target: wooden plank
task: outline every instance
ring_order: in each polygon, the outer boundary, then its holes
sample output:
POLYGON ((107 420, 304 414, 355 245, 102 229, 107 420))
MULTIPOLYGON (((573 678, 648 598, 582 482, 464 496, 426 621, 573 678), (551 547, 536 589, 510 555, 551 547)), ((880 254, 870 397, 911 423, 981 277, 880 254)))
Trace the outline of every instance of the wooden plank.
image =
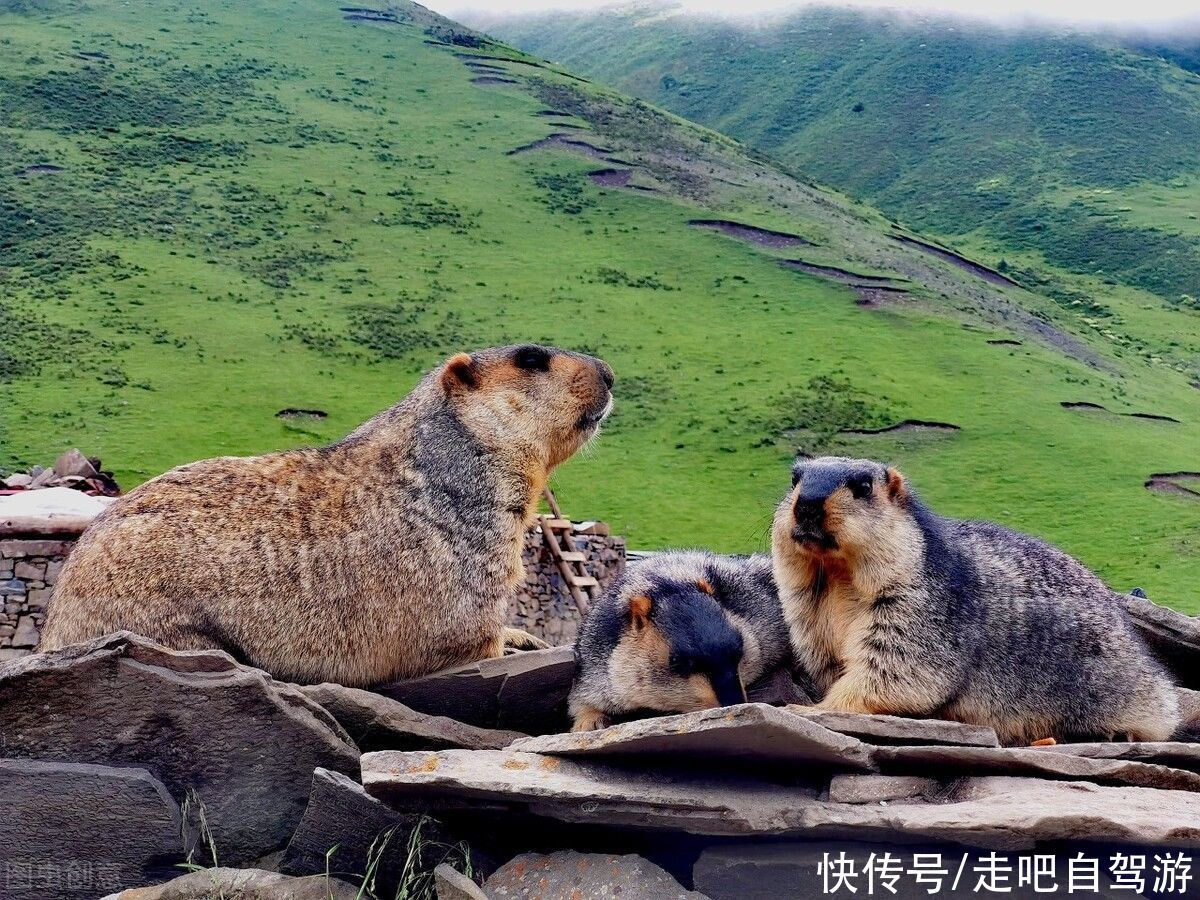
POLYGON ((573 584, 581 588, 586 587, 595 587, 599 585, 599 582, 593 576, 581 576, 575 575, 573 578, 573 584))
POLYGON ((580 551, 572 550, 565 550, 559 552, 559 558, 566 562, 579 563, 584 563, 587 559, 586 554, 580 551))

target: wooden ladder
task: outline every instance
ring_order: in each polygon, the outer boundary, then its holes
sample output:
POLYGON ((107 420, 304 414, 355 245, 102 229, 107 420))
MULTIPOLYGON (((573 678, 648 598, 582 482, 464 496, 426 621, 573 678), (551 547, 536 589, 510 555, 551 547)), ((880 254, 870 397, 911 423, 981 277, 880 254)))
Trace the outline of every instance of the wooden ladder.
POLYGON ((546 545, 557 564, 560 572, 582 616, 587 614, 590 604, 600 593, 599 581, 589 573, 585 554, 577 548, 573 535, 574 524, 564 517, 551 490, 547 487, 542 494, 551 511, 551 515, 539 515, 538 520, 546 545))

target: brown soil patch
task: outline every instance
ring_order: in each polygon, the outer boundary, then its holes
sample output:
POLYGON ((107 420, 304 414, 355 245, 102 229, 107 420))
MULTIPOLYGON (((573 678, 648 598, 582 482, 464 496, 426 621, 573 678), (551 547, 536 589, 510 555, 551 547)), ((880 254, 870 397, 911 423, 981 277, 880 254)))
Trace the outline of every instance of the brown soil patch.
POLYGON ((1124 413, 1112 413, 1105 407, 1099 404, 1083 401, 1063 401, 1060 405, 1064 408, 1072 410, 1090 412, 1103 412, 1124 417, 1171 424, 1180 424, 1180 420, 1166 415, 1142 412, 1124 413))
POLYGON ((21 177, 35 175, 56 174, 64 171, 64 168, 53 164, 36 164, 25 168, 16 174, 21 177))
POLYGON ((856 296, 855 304, 864 308, 879 308, 884 306, 893 305, 910 296, 909 292, 901 288, 875 285, 864 285, 852 284, 851 286, 856 296))
POLYGON ((633 174, 633 170, 608 168, 591 172, 587 175, 594 183, 606 187, 627 187, 633 174))
POLYGON ((837 267, 817 264, 800 259, 780 260, 783 266, 805 272, 816 276, 829 278, 845 283, 863 287, 874 285, 894 288, 894 279, 884 276, 865 275, 837 267))
POLYGON ((1174 424, 1181 424, 1179 420, 1170 416, 1158 414, 1139 412, 1124 414, 1129 417, 1174 424))
POLYGON ((960 431, 962 427, 949 423, 911 419, 907 419, 893 425, 878 429, 848 429, 840 431, 839 434, 848 435, 870 436, 875 435, 887 435, 910 432, 955 432, 960 431))
POLYGON ((1021 346, 1023 345, 1021 341, 1013 339, 994 339, 986 341, 989 345, 998 346, 1021 346))
POLYGON ((905 235, 891 235, 892 239, 902 243, 916 247, 922 251, 942 259, 995 285, 1021 287, 1018 283, 999 272, 951 250, 905 235))
POLYGON ((322 410, 316 409, 286 408, 276 412, 275 417, 283 419, 327 419, 328 413, 322 410))
POLYGON ((1107 411, 1105 407, 1099 404, 1083 401, 1063 401, 1059 404, 1064 408, 1073 410, 1094 411, 1107 411))
POLYGON ((697 220, 688 221, 690 226, 718 231, 726 236, 774 249, 782 249, 800 246, 814 246, 813 242, 794 234, 776 231, 726 220, 697 220))
POLYGON ((1200 501, 1200 472, 1183 471, 1171 473, 1155 473, 1143 484, 1149 490, 1185 497, 1189 499, 1200 501))
POLYGON ((571 113, 552 109, 545 109, 537 112, 536 115, 544 117, 567 117, 572 115, 571 113))
POLYGON ((471 80, 472 83, 482 85, 511 84, 519 83, 514 79, 489 75, 474 77, 471 80))
POLYGON ((350 13, 343 16, 343 21, 354 22, 360 22, 387 25, 398 25, 401 23, 397 19, 381 15, 370 15, 358 13, 350 13))
POLYGON ((556 133, 526 145, 508 151, 508 155, 544 149, 557 149, 580 153, 594 158, 605 159, 612 150, 599 147, 569 135, 560 133, 556 133))

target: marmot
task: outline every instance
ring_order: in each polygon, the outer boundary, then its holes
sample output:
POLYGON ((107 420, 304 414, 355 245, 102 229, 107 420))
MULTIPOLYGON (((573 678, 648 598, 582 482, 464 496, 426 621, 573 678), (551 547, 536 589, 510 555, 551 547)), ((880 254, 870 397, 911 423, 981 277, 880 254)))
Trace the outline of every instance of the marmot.
POLYGON ((1126 737, 1135 740, 1167 740, 1176 730, 1180 717, 1175 687, 1134 630, 1118 597, 1079 562, 1041 541, 991 523, 942 519, 922 504, 898 471, 873 461, 828 457, 795 463, 792 488, 776 511, 773 532, 775 574, 798 663, 806 668, 825 695, 817 708, 947 719, 993 727, 1004 744, 1126 737))
POLYGON ((62 569, 40 648, 50 650, 117 630, 128 629, 177 649, 218 648, 279 678, 302 682, 330 681, 359 686, 418 676, 438 669, 502 654, 506 636, 527 644, 531 637, 505 628, 508 602, 523 573, 523 538, 549 474, 595 435, 612 406, 613 371, 599 358, 530 344, 457 354, 424 378, 409 396, 332 445, 243 458, 224 457, 183 465, 138 487, 101 514, 85 532, 62 569))
POLYGON ((787 627, 773 579, 770 556, 729 557, 701 551, 671 551, 636 564, 610 586, 589 612, 576 643, 576 677, 568 702, 575 732, 603 728, 619 717, 645 712, 668 713, 689 711, 746 702, 745 686, 782 666, 790 667, 791 653, 787 627))

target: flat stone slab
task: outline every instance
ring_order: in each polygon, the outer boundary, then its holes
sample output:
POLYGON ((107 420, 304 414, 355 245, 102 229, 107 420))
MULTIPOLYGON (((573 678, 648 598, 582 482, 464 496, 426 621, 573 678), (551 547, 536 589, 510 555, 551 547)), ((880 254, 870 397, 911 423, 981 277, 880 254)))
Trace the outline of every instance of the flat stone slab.
POLYGON ((906 747, 876 747, 875 758, 885 771, 902 770, 906 772, 944 778, 956 773, 962 775, 985 775, 1006 774, 1039 776, 1044 778, 1093 781, 1099 783, 1159 788, 1166 790, 1200 792, 1200 773, 1122 758, 1094 758, 1064 753, 1045 753, 1043 748, 1007 748, 910 746, 906 747))
POLYGON ((840 803, 877 803, 921 797, 930 798, 943 790, 943 784, 934 778, 914 776, 871 775, 836 775, 831 780, 828 793, 829 801, 840 803))
POLYGON ((1200 771, 1200 744, 1183 742, 1100 742, 1096 743, 1062 744, 1044 747, 1030 748, 1036 752, 1068 755, 1104 760, 1126 760, 1149 763, 1181 769, 1200 771))
POLYGON ((788 708, 788 712, 805 718, 833 731, 853 736, 872 744, 926 744, 994 747, 1001 746, 993 728, 935 719, 915 719, 893 716, 788 708))
POLYGON ((640 900, 709 900, 702 894, 685 889, 663 869, 640 856, 585 853, 565 850, 546 855, 534 853, 520 855, 501 867, 485 882, 484 893, 491 898, 570 898, 640 900))
POLYGON ((267 673, 240 665, 222 651, 173 651, 125 631, 96 640, 21 659, 0 668, 0 721, 3 725, 4 752, 7 756, 145 768, 164 783, 180 806, 202 805, 221 861, 236 864, 259 858, 285 845, 305 810, 314 768, 356 773, 359 751, 334 719, 295 687, 272 679, 267 673))
POLYGON ((362 900, 358 889, 336 879, 319 876, 297 878, 257 869, 213 868, 190 873, 163 884, 127 890, 111 895, 103 900, 362 900))
POLYGON ((570 724, 567 709, 567 700, 575 670, 574 652, 571 646, 523 652, 441 671, 420 678, 374 687, 375 692, 394 699, 419 712, 446 717, 484 728, 519 731, 528 734, 543 734, 568 730, 570 724))
POLYGON ((1105 786, 1089 783, 1006 776, 956 778, 938 796, 876 804, 837 803, 821 799, 822 791, 800 785, 776 784, 725 772, 716 777, 683 768, 635 767, 519 752, 517 750, 366 753, 363 758, 363 782, 369 793, 393 804, 452 810, 490 808, 551 818, 562 822, 721 836, 748 835, 883 842, 944 841, 991 849, 1027 849, 1045 841, 1080 840, 1195 848, 1200 842, 1200 794, 1184 791, 1105 786))
POLYGON ((801 716, 764 704, 753 703, 622 723, 594 731, 544 736, 513 742, 512 750, 556 755, 598 757, 617 755, 668 757, 699 761, 726 760, 740 763, 803 764, 859 771, 873 771, 872 748, 858 739, 832 731, 801 716))
POLYGON ((329 712, 341 725, 362 750, 470 749, 500 749, 529 735, 519 732, 488 729, 466 724, 450 718, 418 712, 394 699, 370 691, 329 683, 299 687, 302 692, 329 712))
POLYGON ((279 865, 281 873, 297 876, 327 874, 359 886, 370 866, 375 865, 373 876, 379 896, 395 897, 408 863, 412 862, 418 871, 428 871, 437 862, 421 859, 409 860, 409 843, 414 829, 421 828, 421 837, 426 841, 441 841, 445 839, 440 826, 418 813, 398 812, 367 793, 358 782, 338 772, 318 768, 312 777, 312 788, 306 809, 279 865))
POLYGON ((50 897, 91 899, 111 891, 173 876, 194 844, 194 834, 186 833, 181 811, 163 784, 143 769, 25 760, 0 759, 0 895, 7 900, 45 900, 50 897))
POLYGON ((1138 629, 1151 647, 1172 670, 1178 682, 1187 688, 1200 689, 1200 618, 1189 616, 1155 603, 1147 598, 1130 595, 1123 595, 1126 609, 1138 629))

